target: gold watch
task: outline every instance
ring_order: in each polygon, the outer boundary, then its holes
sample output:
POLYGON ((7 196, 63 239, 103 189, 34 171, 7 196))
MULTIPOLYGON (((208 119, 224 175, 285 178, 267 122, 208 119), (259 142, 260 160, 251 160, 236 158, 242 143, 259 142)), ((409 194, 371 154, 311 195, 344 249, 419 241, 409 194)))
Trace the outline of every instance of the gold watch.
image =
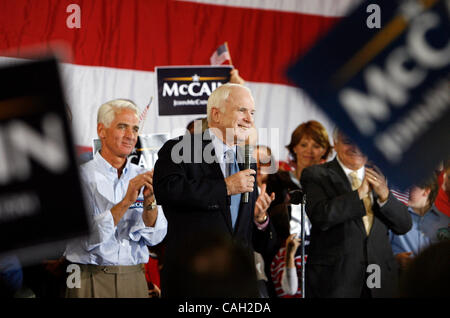
POLYGON ((258 221, 258 223, 262 224, 267 220, 268 216, 268 214, 266 213, 262 221, 258 221))
POLYGON ((151 203, 151 204, 146 206, 145 209, 148 210, 152 210, 156 208, 157 207, 157 203, 155 198, 151 203))

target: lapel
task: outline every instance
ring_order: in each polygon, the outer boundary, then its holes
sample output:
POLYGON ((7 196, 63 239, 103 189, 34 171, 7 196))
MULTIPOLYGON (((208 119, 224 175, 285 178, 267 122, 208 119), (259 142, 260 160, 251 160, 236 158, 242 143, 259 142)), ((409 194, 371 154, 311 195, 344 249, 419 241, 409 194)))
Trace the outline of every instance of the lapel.
POLYGON ((335 188, 339 194, 347 193, 352 191, 350 181, 349 183, 348 179, 340 165, 335 156, 335 159, 330 162, 328 167, 330 179, 335 188))
POLYGON ((203 168, 206 169, 211 170, 213 177, 218 178, 223 178, 223 174, 215 156, 215 150, 212 144, 211 138, 208 130, 206 130, 202 139, 202 157, 203 159, 203 154, 205 153, 205 148, 209 147, 206 151, 206 152, 211 153, 212 157, 213 155, 214 161, 210 164, 209 164, 203 160, 202 158, 203 168))
POLYGON ((370 231, 369 234, 369 235, 374 232, 375 229, 378 225, 378 220, 377 215, 380 208, 380 207, 377 201, 378 197, 376 193, 372 189, 372 196, 373 200, 372 204, 373 220, 372 226, 370 231))
MULTIPOLYGON (((337 156, 329 163, 329 171, 331 182, 333 183, 334 187, 338 193, 338 194, 342 194, 347 193, 353 191, 350 183, 344 171, 337 160, 337 156)), ((365 236, 367 235, 362 218, 358 218, 360 219, 355 219, 357 226, 365 236)), ((373 225, 371 231, 372 233, 373 225)))

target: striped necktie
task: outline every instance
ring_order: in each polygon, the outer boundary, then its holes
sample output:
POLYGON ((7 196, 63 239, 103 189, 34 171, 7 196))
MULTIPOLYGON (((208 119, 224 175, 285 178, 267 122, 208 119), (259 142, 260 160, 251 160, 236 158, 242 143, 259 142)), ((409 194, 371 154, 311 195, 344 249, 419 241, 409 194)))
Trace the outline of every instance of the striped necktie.
MULTIPOLYGON (((230 176, 238 172, 239 172, 239 168, 237 164, 234 151, 232 149, 228 149, 225 154, 226 172, 226 177, 230 176)), ((231 196, 231 203, 230 208, 232 224, 232 228, 234 229, 238 214, 241 198, 241 194, 236 194, 231 196)))

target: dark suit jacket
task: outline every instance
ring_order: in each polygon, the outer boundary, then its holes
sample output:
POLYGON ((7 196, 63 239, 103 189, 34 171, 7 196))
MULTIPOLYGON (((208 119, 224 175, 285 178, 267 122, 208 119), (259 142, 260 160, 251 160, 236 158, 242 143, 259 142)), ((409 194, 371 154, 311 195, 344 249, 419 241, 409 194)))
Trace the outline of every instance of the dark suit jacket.
MULTIPOLYGON (((271 235, 271 225, 264 231, 257 230, 253 220, 255 203, 258 195, 256 181, 253 192, 249 194, 249 203, 241 203, 234 230, 231 224, 230 204, 231 200, 227 193, 225 181, 218 162, 208 162, 208 158, 201 157, 203 152, 209 154, 209 159, 215 158, 214 148, 207 130, 204 137, 192 135, 170 140, 164 144, 158 153, 158 159, 155 165, 153 180, 154 191, 157 202, 161 205, 168 221, 167 244, 165 255, 165 262, 183 262, 179 259, 180 251, 191 248, 189 242, 191 237, 207 232, 221 233, 239 243, 250 250, 261 250, 271 235), (173 161, 172 152, 178 154, 178 163, 173 161)), ((256 165, 252 164, 251 168, 256 171, 256 165)), ((240 163, 241 171, 244 167, 240 163)))
POLYGON ((412 222, 406 206, 401 203, 390 193, 387 202, 380 208, 374 196, 374 219, 371 232, 367 235, 361 218, 366 214, 363 202, 359 199, 357 191, 351 191, 351 185, 336 158, 332 162, 310 167, 304 170, 301 177, 301 183, 306 193, 306 212, 312 224, 311 237, 311 243, 306 268, 306 297, 360 297, 363 285, 366 281, 366 275, 374 274, 373 270, 366 274, 367 264, 375 264, 379 266, 381 274, 381 288, 371 288, 372 297, 392 297, 396 295, 397 287, 397 267, 390 244, 388 230, 392 230, 395 234, 403 234, 410 230, 412 222))
POLYGON ((286 171, 279 170, 277 173, 268 175, 267 182, 267 193, 275 192, 275 198, 273 202, 272 200, 271 207, 282 203, 286 203, 286 199, 289 191, 294 190, 300 190, 297 184, 294 183, 291 179, 290 172, 286 171))

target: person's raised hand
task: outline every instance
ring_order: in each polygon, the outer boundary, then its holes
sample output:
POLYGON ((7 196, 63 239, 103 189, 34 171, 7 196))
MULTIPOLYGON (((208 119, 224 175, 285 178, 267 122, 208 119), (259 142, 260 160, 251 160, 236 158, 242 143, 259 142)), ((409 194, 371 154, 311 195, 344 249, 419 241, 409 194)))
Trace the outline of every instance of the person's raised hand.
POLYGON ((366 167, 365 172, 365 176, 367 179, 371 187, 378 196, 381 202, 385 202, 388 198, 389 194, 389 190, 385 177, 371 168, 366 167))
POLYGON ((153 191, 153 176, 154 170, 152 170, 145 173, 148 177, 147 179, 147 183, 144 188, 143 192, 144 198, 153 197, 154 192, 153 191))
POLYGON ((289 236, 286 241, 286 252, 287 254, 291 254, 291 256, 295 255, 296 252, 301 242, 301 239, 296 236, 298 235, 294 233, 289 236))
POLYGON ((230 81, 228 82, 233 83, 243 85, 245 84, 245 80, 239 75, 239 71, 235 68, 230 71, 230 81))
POLYGON ((358 193, 360 199, 362 199, 369 195, 369 194, 371 190, 370 183, 369 183, 367 174, 366 174, 359 188, 357 189, 358 193))
POLYGON ((257 223, 263 223, 267 218, 267 210, 272 202, 275 198, 275 194, 274 192, 269 196, 266 191, 266 184, 261 185, 261 192, 257 199, 255 203, 254 217, 257 223))
POLYGON ((142 187, 145 187, 144 193, 144 197, 153 195, 153 187, 152 185, 153 171, 149 171, 138 175, 129 181, 129 183, 126 194, 123 200, 125 202, 129 205, 133 204, 137 200, 140 191, 142 187))

